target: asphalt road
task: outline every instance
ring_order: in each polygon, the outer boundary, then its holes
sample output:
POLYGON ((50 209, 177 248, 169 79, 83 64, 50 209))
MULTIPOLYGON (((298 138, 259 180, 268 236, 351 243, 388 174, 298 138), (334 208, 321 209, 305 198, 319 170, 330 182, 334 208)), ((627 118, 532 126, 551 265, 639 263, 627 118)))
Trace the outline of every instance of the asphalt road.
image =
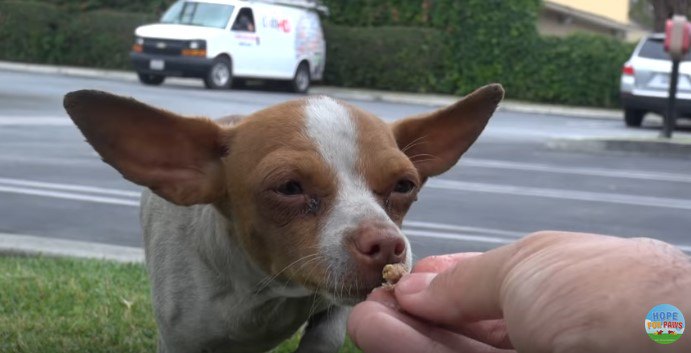
MULTIPOLYGON (((417 256, 462 251, 485 250, 511 241, 533 231, 548 229, 604 233, 628 237, 647 236, 665 240, 691 252, 691 162, 687 159, 642 153, 586 152, 551 148, 549 142, 555 138, 624 137, 657 136, 655 124, 637 130, 627 129, 617 120, 523 114, 500 111, 495 116, 481 138, 452 171, 429 182, 409 214, 405 228, 417 256)), ((70 90, 92 88, 133 96, 142 101, 183 114, 216 117, 232 114, 245 114, 297 96, 285 93, 239 90, 219 92, 204 90, 200 84, 168 84, 161 87, 146 87, 134 82, 0 71, 0 232, 78 240, 141 247, 141 236, 138 224, 138 187, 122 179, 113 169, 101 162, 68 119, 62 108, 62 96, 70 90)), ((352 102, 388 120, 392 120, 432 109, 428 106, 359 101, 352 102)))

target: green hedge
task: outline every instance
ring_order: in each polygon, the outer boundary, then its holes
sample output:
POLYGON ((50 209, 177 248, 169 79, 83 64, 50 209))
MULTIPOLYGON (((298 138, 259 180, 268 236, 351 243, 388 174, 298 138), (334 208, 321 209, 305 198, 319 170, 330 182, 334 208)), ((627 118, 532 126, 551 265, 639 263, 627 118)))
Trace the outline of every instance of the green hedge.
POLYGON ((60 45, 64 41, 60 33, 61 19, 61 12, 54 6, 48 4, 36 3, 0 2, 0 54, 4 60, 31 62, 59 63, 62 55, 60 45))
POLYGON ((148 14, 152 13, 157 15, 162 13, 167 7, 177 0, 139 0, 135 1, 129 0, 24 0, 24 2, 48 2, 54 5, 73 11, 114 10, 128 12, 136 12, 148 14))
POLYGON ((437 91, 446 71, 445 63, 448 53, 444 44, 445 37, 442 32, 432 29, 409 27, 383 27, 371 28, 325 25, 324 30, 327 43, 327 62, 324 79, 327 84, 349 87, 361 87, 418 92, 432 92, 437 91))
POLYGON ((91 12, 84 13, 69 23, 68 32, 70 36, 70 45, 66 48, 70 65, 103 67, 108 68, 131 68, 129 60, 129 53, 134 37, 134 29, 140 25, 156 21, 150 16, 139 14, 117 12, 110 10, 99 10, 91 12))
MULTIPOLYGON (((502 82, 509 98, 563 104, 613 107, 618 105, 618 80, 621 65, 631 53, 633 46, 616 40, 594 35, 578 35, 566 38, 541 38, 536 34, 535 25, 540 0, 325 0, 332 14, 324 23, 327 47, 326 83, 333 85, 419 92, 464 93, 489 82, 502 82)), ((0 2, 0 59, 17 61, 116 68, 130 68, 127 56, 135 27, 154 20, 158 11, 173 0, 153 0, 134 2, 119 0, 55 0, 52 5, 34 0, 0 2), (142 11, 138 13, 117 12, 109 9, 116 7, 142 11)))
MULTIPOLYGON (((442 79, 435 81, 436 87, 423 87, 425 91, 429 90, 444 93, 463 93, 490 82, 501 82, 505 87, 509 98, 534 101, 565 104, 613 107, 618 105, 619 74, 621 66, 633 50, 633 45, 599 35, 577 35, 565 38, 541 38, 537 33, 535 25, 541 4, 540 0, 338 0, 322 0, 329 6, 332 15, 325 21, 345 26, 419 26, 435 28, 446 34, 445 43, 449 54, 441 65, 446 71, 442 79)), ((380 28, 371 28, 371 35, 377 36, 380 28)), ((386 75, 388 72, 372 72, 371 75, 386 75)), ((340 61, 351 62, 356 59, 355 55, 349 59, 340 61)), ((369 44, 364 34, 361 42, 369 44)), ((417 87, 410 87, 411 91, 422 90, 417 87)), ((368 52, 363 47, 357 51, 368 52)), ((346 83, 336 81, 331 84, 346 83)))
POLYGON ((536 39, 527 49, 524 57, 516 60, 516 74, 512 75, 510 83, 511 90, 510 97, 523 100, 574 105, 612 107, 619 107, 619 82, 621 67, 631 54, 634 48, 634 44, 623 43, 615 39, 596 35, 579 34, 563 38, 549 37, 536 39))
POLYGON ((76 11, 45 3, 21 1, 0 1, 0 59, 15 61, 123 69, 130 68, 128 53, 133 42, 134 30, 139 25, 154 21, 153 17, 149 15, 102 10, 83 12, 76 11))

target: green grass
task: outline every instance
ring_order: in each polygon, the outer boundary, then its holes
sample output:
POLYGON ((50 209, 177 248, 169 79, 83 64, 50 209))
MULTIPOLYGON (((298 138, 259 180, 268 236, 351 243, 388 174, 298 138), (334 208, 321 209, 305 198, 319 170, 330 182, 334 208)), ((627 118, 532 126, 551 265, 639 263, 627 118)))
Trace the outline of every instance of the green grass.
MULTIPOLYGON (((25 257, 0 257, 0 352, 6 353, 21 352, 155 352, 157 334, 151 306, 148 280, 143 265, 123 264, 92 260, 25 257)), ((288 353, 295 349, 299 340, 297 335, 274 350, 278 353, 288 353)), ((344 353, 360 352, 349 340, 340 352, 344 353)))
POLYGON ((652 340, 661 344, 668 344, 676 342, 683 335, 670 335, 666 334, 660 335, 652 334, 648 334, 651 339, 654 339, 652 340))

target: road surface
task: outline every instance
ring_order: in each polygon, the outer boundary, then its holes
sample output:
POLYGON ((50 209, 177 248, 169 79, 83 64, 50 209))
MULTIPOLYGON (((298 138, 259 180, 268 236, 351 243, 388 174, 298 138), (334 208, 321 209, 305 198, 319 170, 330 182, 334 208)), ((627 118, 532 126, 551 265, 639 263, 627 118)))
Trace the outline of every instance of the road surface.
MULTIPOLYGON (((618 137, 656 136, 658 127, 650 126, 638 130, 626 129, 619 120, 537 115, 501 111, 496 113, 483 135, 454 169, 440 177, 430 180, 408 215, 404 228, 411 241, 416 257, 449 252, 485 250, 504 244, 534 231, 548 229, 604 233, 628 237, 647 236, 665 240, 691 252, 691 162, 687 159, 641 153, 581 152, 550 147, 553 139, 613 136, 618 137)), ((101 162, 70 121, 62 108, 62 96, 72 90, 92 88, 135 97, 144 102, 182 114, 218 117, 230 114, 247 114, 272 104, 295 98, 292 94, 251 90, 211 91, 203 89, 201 84, 165 84, 160 87, 146 87, 134 82, 73 77, 57 75, 0 71, 0 233, 20 234, 140 247, 142 243, 138 222, 138 195, 141 188, 126 181, 113 169, 101 162)), ((433 109, 428 106, 380 102, 350 101, 390 121, 433 109)))

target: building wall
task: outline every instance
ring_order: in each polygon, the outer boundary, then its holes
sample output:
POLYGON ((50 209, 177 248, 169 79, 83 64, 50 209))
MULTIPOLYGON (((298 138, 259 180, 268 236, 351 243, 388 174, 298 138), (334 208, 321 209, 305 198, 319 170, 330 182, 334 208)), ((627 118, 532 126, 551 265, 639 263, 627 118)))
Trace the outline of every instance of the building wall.
POLYGON ((630 23, 629 18, 629 0, 549 0, 550 2, 571 7, 575 9, 592 13, 601 16, 609 18, 618 22, 627 24, 630 23))
POLYGON ((576 19, 571 19, 566 23, 559 15, 552 12, 544 11, 539 16, 537 25, 538 31, 541 35, 558 36, 565 36, 579 32, 599 34, 613 37, 621 39, 624 39, 625 33, 606 28, 576 19))

